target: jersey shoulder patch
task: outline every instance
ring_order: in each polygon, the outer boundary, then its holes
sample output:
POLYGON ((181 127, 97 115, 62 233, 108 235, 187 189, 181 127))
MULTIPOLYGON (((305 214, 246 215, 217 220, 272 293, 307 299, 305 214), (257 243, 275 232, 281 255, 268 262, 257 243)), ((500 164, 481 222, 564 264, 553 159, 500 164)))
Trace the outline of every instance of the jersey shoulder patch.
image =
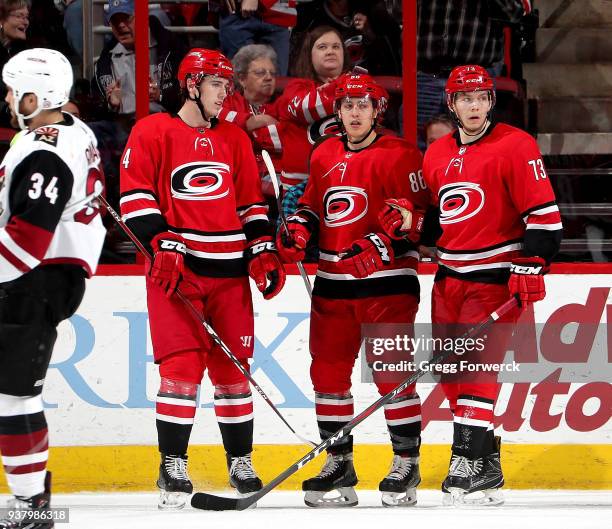
POLYGON ((44 126, 38 128, 34 130, 34 141, 40 141, 56 147, 57 145, 59 133, 59 129, 54 127, 44 126))

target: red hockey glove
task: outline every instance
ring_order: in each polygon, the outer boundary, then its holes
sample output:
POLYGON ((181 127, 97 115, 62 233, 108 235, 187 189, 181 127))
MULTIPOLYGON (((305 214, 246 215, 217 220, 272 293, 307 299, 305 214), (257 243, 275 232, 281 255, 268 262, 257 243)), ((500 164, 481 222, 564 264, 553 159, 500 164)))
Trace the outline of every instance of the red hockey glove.
POLYGON ((299 215, 292 215, 287 218, 287 225, 289 232, 288 236, 285 229, 282 224, 277 235, 276 241, 279 253, 284 262, 295 262, 302 261, 305 256, 305 249, 311 236, 311 232, 307 225, 307 220, 299 215))
POLYGON ((388 199, 378 215, 379 222, 387 235, 393 239, 399 239, 406 238, 413 242, 418 242, 423 228, 424 212, 421 208, 415 207, 408 199, 388 199))
POLYGON ((394 253, 391 245, 391 241, 385 234, 379 233, 371 233, 360 239, 358 239, 352 243, 351 247, 341 252, 342 257, 338 263, 340 268, 344 273, 348 273, 359 279, 363 279, 376 272, 393 263, 394 253))
POLYGON ((508 285, 511 294, 517 297, 522 305, 527 306, 531 303, 542 300, 546 295, 544 279, 544 274, 548 272, 548 267, 544 259, 540 257, 522 257, 514 260, 511 264, 511 273, 508 285))
POLYGON ((150 266, 149 273, 150 278, 158 285, 165 290, 167 297, 170 297, 175 291, 184 273, 184 258, 186 254, 186 245, 184 240, 180 235, 169 232, 162 232, 154 237, 151 243, 153 251, 153 261, 150 266))
POLYGON ((271 236, 264 236, 250 242, 246 249, 244 254, 248 264, 248 272, 250 277, 254 280, 257 287, 263 295, 264 299, 271 299, 279 293, 285 282, 285 273, 284 268, 280 260, 274 243, 271 236))

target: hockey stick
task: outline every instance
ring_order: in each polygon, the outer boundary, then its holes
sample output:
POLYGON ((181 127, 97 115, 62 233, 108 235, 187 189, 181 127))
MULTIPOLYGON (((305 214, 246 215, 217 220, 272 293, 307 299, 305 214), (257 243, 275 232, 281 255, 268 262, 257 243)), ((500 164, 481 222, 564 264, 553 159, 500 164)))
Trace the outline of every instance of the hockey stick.
MULTIPOLYGON (((277 207, 281 223, 288 237, 290 236, 290 234, 284 213, 282 208, 282 204, 280 194, 280 186, 277 174, 269 154, 264 148, 261 152, 263 160, 268 171, 274 189, 277 205, 277 207)), ((296 264, 303 280, 310 298, 312 298, 312 287, 308 276, 301 261, 298 261, 296 264)))
MULTIPOLYGON (((315 443, 299 435, 283 416, 263 390, 252 377, 250 373, 222 340, 213 328, 204 318, 188 298, 177 288, 175 293, 180 300, 194 317, 205 329, 212 339, 223 351, 226 355, 249 381, 263 399, 272 409, 281 420, 288 428, 301 442, 315 446, 315 443)), ((152 256, 118 214, 107 201, 103 195, 97 197, 124 232, 131 240, 146 259, 152 262, 152 256)))
MULTIPOLYGON (((365 409, 330 437, 322 442, 308 453, 272 480, 260 490, 245 498, 233 498, 223 497, 206 493, 195 493, 191 500, 191 505, 198 509, 219 511, 224 510, 236 510, 240 511, 248 508, 328 448, 350 433, 353 429, 373 413, 391 400, 408 386, 416 382, 426 372, 422 369, 418 369, 390 392, 380 398, 365 409)), ((476 337, 480 335, 496 321, 518 305, 517 299, 513 296, 484 320, 471 328, 460 337, 463 339, 476 337)), ((430 366, 440 363, 454 353, 451 349, 437 356, 429 365, 430 366)))

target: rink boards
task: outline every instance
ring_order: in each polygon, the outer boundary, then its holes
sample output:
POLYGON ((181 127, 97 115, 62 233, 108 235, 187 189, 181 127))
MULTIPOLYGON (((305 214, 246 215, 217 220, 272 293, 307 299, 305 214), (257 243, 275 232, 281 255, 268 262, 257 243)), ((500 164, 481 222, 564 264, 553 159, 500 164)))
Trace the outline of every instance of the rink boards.
MULTIPOLYGON (((57 490, 150 490, 153 486, 158 467, 154 404, 159 379, 152 360, 143 279, 137 267, 101 269, 102 273, 128 275, 99 275, 89 281, 86 297, 76 316, 62 325, 44 391, 51 442, 50 465, 57 490)), ((527 327, 537 322, 544 330, 567 322, 568 335, 560 337, 559 351, 571 350, 587 363, 562 362, 563 355, 548 354, 544 368, 548 377, 546 383, 504 384, 496 410, 497 431, 504 440, 502 457, 507 486, 514 488, 612 489, 612 388, 609 368, 612 363, 612 333, 606 332, 612 309, 612 266, 559 266, 547 278, 548 295, 522 323, 527 327)), ((264 303, 259 293, 254 293, 256 320, 256 350, 252 370, 254 377, 297 431, 309 439, 317 439, 308 355, 309 303, 301 277, 291 274, 281 295, 264 303)), ((437 488, 446 473, 453 425, 439 385, 425 382, 417 387, 423 403, 422 487, 437 488)), ((227 476, 218 430, 211 405, 212 391, 207 377, 201 392, 190 452, 190 473, 198 489, 218 489, 226 486, 227 476)), ((255 392, 255 463, 264 481, 278 474, 307 451, 293 436, 255 392)), ((378 481, 386 474, 391 457, 384 417, 379 411, 355 430, 356 466, 362 488, 377 488, 378 481)), ((352 379, 356 413, 378 398, 374 385, 361 382, 359 361, 352 379)), ((427 322, 430 309, 429 295, 434 275, 421 274, 422 296, 417 322, 427 322)), ((315 470, 315 462, 283 484, 286 489, 298 488, 301 480, 315 470)), ((539 337, 534 338, 535 351, 540 347, 539 337)), ((0 492, 5 491, 3 478, 0 492)))

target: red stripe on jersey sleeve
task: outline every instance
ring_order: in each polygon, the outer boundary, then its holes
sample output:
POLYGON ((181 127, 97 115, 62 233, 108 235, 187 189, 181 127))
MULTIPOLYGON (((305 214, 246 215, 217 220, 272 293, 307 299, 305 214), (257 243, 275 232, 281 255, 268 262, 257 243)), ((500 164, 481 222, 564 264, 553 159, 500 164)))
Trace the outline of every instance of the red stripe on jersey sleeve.
POLYGON ((244 227, 245 224, 254 220, 263 220, 267 221, 268 219, 267 215, 268 209, 268 205, 261 205, 257 204, 240 210, 238 214, 241 223, 244 227))
POLYGON ((128 201, 121 204, 121 214, 126 215, 140 211, 144 210, 153 209, 159 210, 159 206, 155 199, 151 198, 141 198, 134 200, 128 201))
POLYGON ((53 237, 53 233, 47 230, 23 220, 19 216, 14 216, 6 227, 6 231, 15 243, 28 253, 40 261, 42 260, 50 244, 53 237))
POLYGON ((531 214, 528 216, 527 223, 528 226, 537 225, 553 225, 561 223, 561 217, 559 211, 553 212, 541 215, 531 214))
POLYGON ((23 273, 30 272, 31 268, 13 254, 0 242, 0 255, 3 257, 16 268, 23 273))

